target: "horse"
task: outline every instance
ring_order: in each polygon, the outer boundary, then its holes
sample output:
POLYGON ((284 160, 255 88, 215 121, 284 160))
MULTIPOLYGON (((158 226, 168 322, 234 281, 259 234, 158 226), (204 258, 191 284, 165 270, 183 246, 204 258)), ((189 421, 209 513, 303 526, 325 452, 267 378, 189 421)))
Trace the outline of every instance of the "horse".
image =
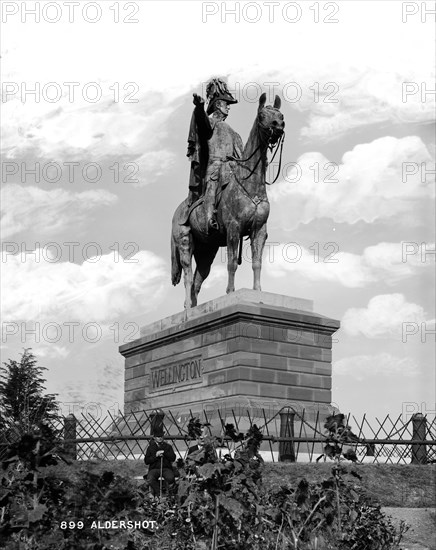
POLYGON ((260 279, 263 249, 267 238, 267 221, 270 210, 266 189, 267 150, 276 147, 275 156, 280 144, 282 152, 285 125, 283 115, 280 111, 281 101, 277 95, 273 106, 266 106, 266 94, 262 93, 256 117, 241 159, 229 157, 231 177, 229 183, 217 193, 216 218, 220 229, 209 235, 202 197, 190 207, 187 199, 178 206, 172 220, 171 249, 171 279, 174 286, 180 282, 182 270, 184 274, 185 296, 184 309, 196 306, 202 283, 208 276, 216 254, 220 247, 227 246, 227 263, 228 275, 227 294, 235 291, 235 274, 237 266, 241 264, 242 242, 243 237, 249 237, 252 251, 253 290, 261 290, 260 279), (192 256, 194 256, 196 268, 194 276, 192 270, 192 256))

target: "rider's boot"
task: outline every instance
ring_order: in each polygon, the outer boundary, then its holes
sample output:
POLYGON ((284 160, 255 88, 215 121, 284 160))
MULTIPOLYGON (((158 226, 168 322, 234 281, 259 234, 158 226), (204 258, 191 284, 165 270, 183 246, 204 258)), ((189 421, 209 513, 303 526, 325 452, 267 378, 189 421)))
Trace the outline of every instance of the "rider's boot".
POLYGON ((217 221, 215 215, 215 211, 214 213, 211 218, 210 218, 208 223, 209 231, 210 232, 220 231, 219 230, 219 225, 217 221))
POLYGON ((219 230, 219 226, 216 217, 216 212, 214 203, 215 199, 214 195, 210 191, 205 193, 205 211, 208 229, 208 233, 210 234, 214 233, 219 230))

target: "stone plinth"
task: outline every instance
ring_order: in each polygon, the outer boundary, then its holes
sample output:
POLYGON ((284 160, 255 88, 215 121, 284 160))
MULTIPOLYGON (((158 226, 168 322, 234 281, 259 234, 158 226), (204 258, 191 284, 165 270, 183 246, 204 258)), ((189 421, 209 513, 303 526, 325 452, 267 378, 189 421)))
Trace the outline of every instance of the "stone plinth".
POLYGON ((314 411, 329 411, 331 402, 331 364, 332 334, 338 330, 339 322, 313 312, 313 303, 308 300, 243 289, 236 292, 166 318, 141 329, 141 338, 120 347, 120 352, 125 358, 125 412, 158 409, 170 411, 176 416, 206 412, 212 417, 217 411, 241 411, 247 409, 254 418, 263 409, 262 415, 272 417, 284 406, 296 406, 314 411))

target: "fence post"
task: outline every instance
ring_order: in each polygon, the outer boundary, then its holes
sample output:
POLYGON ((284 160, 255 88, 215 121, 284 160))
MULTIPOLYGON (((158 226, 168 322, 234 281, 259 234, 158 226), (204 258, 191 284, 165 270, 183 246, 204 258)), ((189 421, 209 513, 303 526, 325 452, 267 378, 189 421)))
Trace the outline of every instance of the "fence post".
MULTIPOLYGON (((426 417, 420 413, 416 413, 412 415, 412 427, 413 429, 412 440, 425 440, 426 436, 427 426, 426 417)), ((427 463, 427 448, 425 444, 412 444, 412 457, 411 464, 423 464, 427 463)))
MULTIPOLYGON (((64 439, 76 439, 76 435, 77 421, 73 414, 69 414, 68 416, 64 418, 64 439)), ((65 443, 65 453, 71 457, 75 461, 77 457, 77 446, 76 442, 65 443)))
POLYGON ((375 448, 375 443, 367 443, 366 446, 366 456, 369 457, 375 457, 375 452, 376 446, 375 448))
POLYGON ((280 438, 290 438, 292 441, 279 441, 279 461, 284 462, 295 462, 296 460, 293 438, 294 438, 294 423, 295 413, 288 410, 288 411, 280 413, 280 438))

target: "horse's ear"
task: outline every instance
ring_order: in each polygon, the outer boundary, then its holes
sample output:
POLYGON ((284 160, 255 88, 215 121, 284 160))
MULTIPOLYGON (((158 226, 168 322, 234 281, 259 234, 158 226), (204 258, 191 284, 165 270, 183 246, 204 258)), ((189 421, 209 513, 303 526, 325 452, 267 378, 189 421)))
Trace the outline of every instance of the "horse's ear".
POLYGON ((259 99, 259 110, 263 109, 266 103, 266 93, 262 93, 259 99))
POLYGON ((276 94, 273 107, 279 110, 280 110, 281 106, 281 100, 279 96, 277 95, 276 94))

